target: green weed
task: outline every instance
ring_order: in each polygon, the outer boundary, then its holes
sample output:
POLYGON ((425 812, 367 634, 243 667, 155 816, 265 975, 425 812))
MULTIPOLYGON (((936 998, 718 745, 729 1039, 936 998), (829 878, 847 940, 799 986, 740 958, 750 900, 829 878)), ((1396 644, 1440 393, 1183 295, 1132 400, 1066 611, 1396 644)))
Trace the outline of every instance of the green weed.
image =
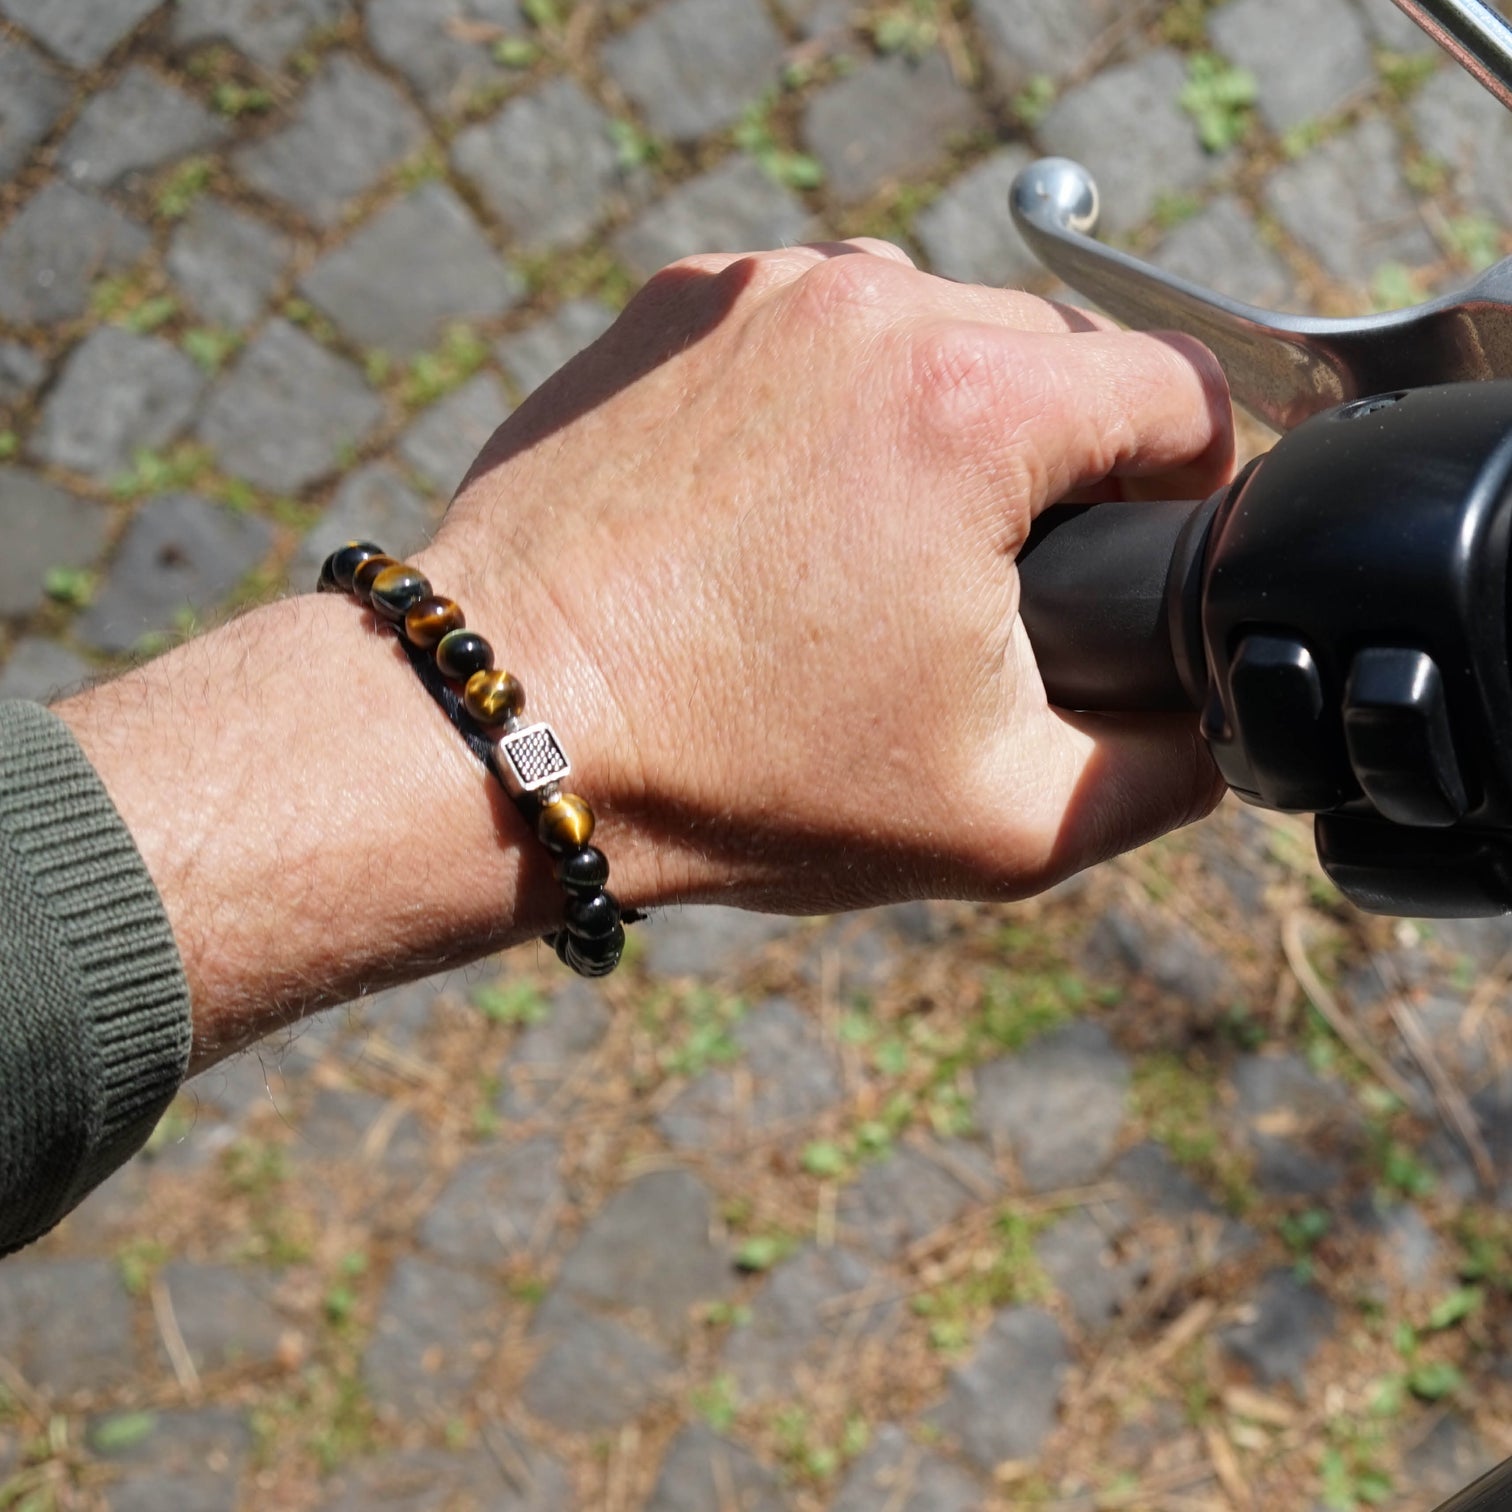
POLYGON ((1212 53, 1197 53, 1189 59, 1187 81, 1178 98, 1179 105, 1194 119, 1202 145, 1209 153, 1221 153, 1237 145, 1247 132, 1258 93, 1257 81, 1249 71, 1230 64, 1212 53))

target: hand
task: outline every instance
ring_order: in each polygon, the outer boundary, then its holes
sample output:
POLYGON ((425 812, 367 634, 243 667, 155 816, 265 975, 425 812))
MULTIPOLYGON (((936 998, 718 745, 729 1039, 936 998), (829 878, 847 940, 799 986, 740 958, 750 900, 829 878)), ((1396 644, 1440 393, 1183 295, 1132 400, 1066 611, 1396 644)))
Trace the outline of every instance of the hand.
MULTIPOLYGON (((685 261, 654 278, 605 337, 547 384, 492 439, 421 564, 524 682, 531 713, 556 725, 599 821, 614 890, 629 907, 708 897, 777 911, 825 911, 911 896, 1015 897, 1205 811, 1220 789, 1192 719, 1075 718, 1048 708, 1018 616, 1014 558, 1038 509, 1075 491, 1201 497, 1227 476, 1233 447, 1225 385, 1211 358, 1189 341, 1122 334, 1094 319, 1021 294, 961 287, 921 274, 883 243, 685 261)), ((257 610, 61 707, 133 834, 164 901, 191 986, 196 1070, 323 1005, 496 950, 556 926, 563 904, 544 851, 423 690, 392 637, 345 597, 307 594, 257 610)))
POLYGON ((911 896, 1018 897, 1208 811, 1222 789, 1191 717, 1076 717, 1048 707, 1017 609, 1015 556, 1039 510, 1070 495, 1201 498, 1228 478, 1234 454, 1226 384, 1213 358, 1192 340, 1121 333, 1102 320, 1019 293, 960 286, 920 273, 886 243, 859 243, 685 260, 653 278, 603 340, 557 375, 497 432, 472 471, 424 564, 481 626, 510 627, 494 640, 526 684, 533 713, 556 724, 598 815, 617 890, 630 904, 705 897, 776 911, 825 912, 911 896))

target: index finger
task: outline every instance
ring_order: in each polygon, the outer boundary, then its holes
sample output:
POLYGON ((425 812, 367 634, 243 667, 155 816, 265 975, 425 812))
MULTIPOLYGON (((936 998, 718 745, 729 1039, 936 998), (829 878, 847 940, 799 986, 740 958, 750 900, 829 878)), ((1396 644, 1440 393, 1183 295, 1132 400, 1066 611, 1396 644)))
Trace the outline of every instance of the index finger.
POLYGON ((916 372, 926 420, 960 455, 960 462, 992 485, 998 509, 1007 501, 1024 515, 1014 523, 1025 531, 1041 509, 1109 478, 1158 478, 1174 498, 1205 497, 1230 477, 1234 458, 1233 419, 1226 380, 1215 358, 1199 342, 1181 335, 1097 331, 1073 335, 956 322, 932 322, 917 337, 916 372))

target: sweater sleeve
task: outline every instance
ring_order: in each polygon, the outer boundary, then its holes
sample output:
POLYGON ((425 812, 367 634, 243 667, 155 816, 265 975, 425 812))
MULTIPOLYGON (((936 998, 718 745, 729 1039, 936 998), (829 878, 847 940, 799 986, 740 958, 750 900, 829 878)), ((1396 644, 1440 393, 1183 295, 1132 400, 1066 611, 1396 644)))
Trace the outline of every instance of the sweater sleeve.
POLYGON ((164 908, 137 848, 100 780, 63 722, 40 705, 0 701, 0 1256, 42 1235, 140 1147, 175 1094, 186 1071, 191 1045, 191 1015, 186 981, 164 908))

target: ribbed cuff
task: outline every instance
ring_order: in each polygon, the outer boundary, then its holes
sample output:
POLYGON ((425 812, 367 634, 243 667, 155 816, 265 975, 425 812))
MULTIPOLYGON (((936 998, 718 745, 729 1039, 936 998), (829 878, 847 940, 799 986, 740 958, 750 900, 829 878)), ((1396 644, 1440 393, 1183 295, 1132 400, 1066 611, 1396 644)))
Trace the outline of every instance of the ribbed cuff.
POLYGON ((190 1054, 192 1025, 187 985, 162 902, 130 835, 98 777, 63 722, 38 704, 0 702, 0 1006, 0 1254, 43 1233, 142 1145, 183 1080, 190 1054))

